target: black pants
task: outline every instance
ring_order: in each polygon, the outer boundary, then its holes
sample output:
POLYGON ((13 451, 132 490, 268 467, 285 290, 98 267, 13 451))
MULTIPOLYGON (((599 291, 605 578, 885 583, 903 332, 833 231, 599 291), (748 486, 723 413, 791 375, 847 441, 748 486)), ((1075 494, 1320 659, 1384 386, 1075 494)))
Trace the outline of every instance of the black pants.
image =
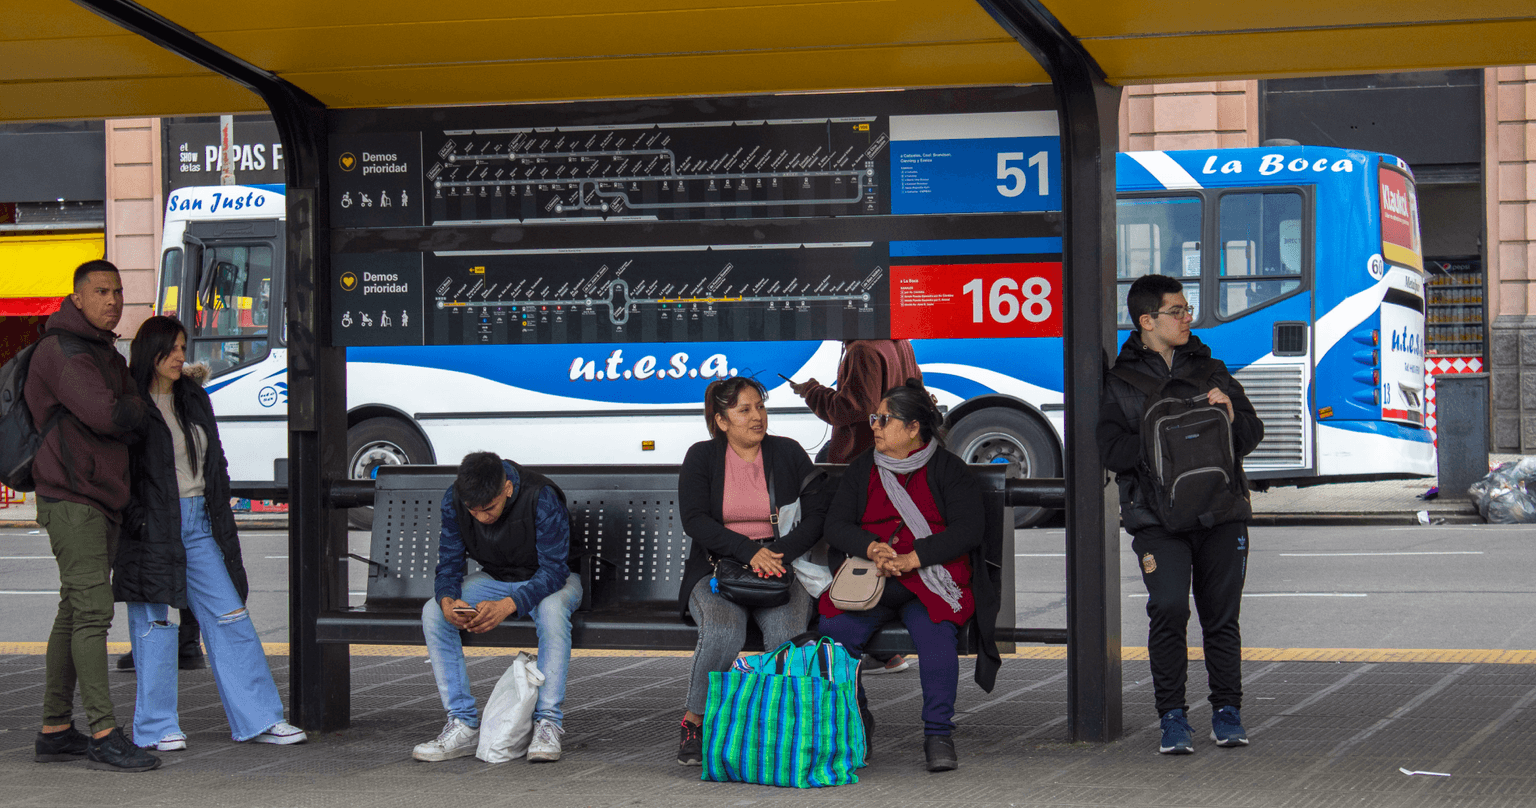
POLYGON ((1244 521, 1173 534, 1156 527, 1143 530, 1133 537, 1132 548, 1137 557, 1148 593, 1149 636, 1148 647, 1158 715, 1173 709, 1187 709, 1185 698, 1188 665, 1187 632, 1191 586, 1201 625, 1211 704, 1216 708, 1226 706, 1241 707, 1241 642, 1239 615, 1248 554, 1248 528, 1244 521))

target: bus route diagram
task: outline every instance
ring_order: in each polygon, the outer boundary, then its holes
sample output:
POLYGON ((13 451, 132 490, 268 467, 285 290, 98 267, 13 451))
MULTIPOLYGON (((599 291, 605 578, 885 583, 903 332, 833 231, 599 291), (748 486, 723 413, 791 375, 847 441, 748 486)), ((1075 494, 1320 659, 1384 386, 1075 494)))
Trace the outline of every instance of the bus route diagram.
POLYGON ((483 344, 688 341, 743 341, 765 339, 872 338, 888 330, 888 264, 884 245, 858 244, 795 244, 760 247, 702 246, 625 252, 572 250, 517 252, 434 253, 425 262, 427 341, 433 344, 483 344))
POLYGON ((590 219, 668 220, 873 215, 889 212, 885 189, 889 170, 881 156, 890 143, 883 117, 842 117, 447 130, 440 141, 423 143, 430 165, 425 172, 431 224, 441 225, 590 219))

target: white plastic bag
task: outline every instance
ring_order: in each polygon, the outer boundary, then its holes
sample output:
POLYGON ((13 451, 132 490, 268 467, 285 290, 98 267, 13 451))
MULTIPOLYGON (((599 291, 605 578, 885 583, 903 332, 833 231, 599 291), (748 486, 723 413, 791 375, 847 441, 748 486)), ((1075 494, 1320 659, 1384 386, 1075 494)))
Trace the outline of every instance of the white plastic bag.
POLYGON ((827 563, 827 546, 824 541, 818 543, 808 552, 795 559, 792 565, 798 579, 805 590, 814 598, 819 598, 822 593, 831 586, 834 577, 827 563))
POLYGON ((545 678, 526 653, 519 653, 496 685, 483 711, 476 757, 488 763, 506 762, 526 755, 533 733, 533 714, 539 690, 545 678))
MULTIPOLYGON (((818 598, 831 584, 833 576, 827 564, 827 546, 824 541, 818 543, 809 551, 794 560, 791 565, 803 587, 813 598, 818 598)), ((798 525, 801 515, 800 499, 780 508, 778 524, 781 535, 790 532, 798 525)))

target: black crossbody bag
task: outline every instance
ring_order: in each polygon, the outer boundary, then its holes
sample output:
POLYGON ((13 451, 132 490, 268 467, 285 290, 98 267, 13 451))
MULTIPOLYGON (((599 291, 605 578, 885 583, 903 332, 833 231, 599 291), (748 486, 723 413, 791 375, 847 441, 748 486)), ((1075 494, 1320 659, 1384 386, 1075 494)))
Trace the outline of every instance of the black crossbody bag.
MULTIPOLYGON (((791 589, 795 582, 793 568, 786 564, 784 573, 777 577, 761 577, 750 567, 731 558, 719 557, 714 560, 715 573, 711 583, 711 589, 723 598, 746 608, 770 608, 784 605, 789 602, 791 589)), ((765 468, 770 505, 770 522, 773 528, 774 540, 779 538, 778 506, 771 473, 765 468)))

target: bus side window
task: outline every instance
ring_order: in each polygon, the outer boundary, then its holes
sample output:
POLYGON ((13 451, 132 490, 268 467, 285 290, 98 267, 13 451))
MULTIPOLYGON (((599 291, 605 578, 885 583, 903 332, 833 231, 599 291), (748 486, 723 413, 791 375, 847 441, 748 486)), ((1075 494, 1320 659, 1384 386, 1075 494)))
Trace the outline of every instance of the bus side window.
POLYGON ((1273 193, 1231 193, 1221 196, 1218 212, 1221 245, 1218 296, 1220 316, 1229 318, 1283 296, 1299 288, 1302 282, 1301 243, 1301 221, 1302 201, 1300 195, 1292 192, 1273 193))
POLYGON ((1186 294, 1192 302, 1198 299, 1201 253, 1202 202, 1199 197, 1136 197, 1117 200, 1117 324, 1123 329, 1131 327, 1125 299, 1132 281, 1147 274, 1162 274, 1186 279, 1186 294))

